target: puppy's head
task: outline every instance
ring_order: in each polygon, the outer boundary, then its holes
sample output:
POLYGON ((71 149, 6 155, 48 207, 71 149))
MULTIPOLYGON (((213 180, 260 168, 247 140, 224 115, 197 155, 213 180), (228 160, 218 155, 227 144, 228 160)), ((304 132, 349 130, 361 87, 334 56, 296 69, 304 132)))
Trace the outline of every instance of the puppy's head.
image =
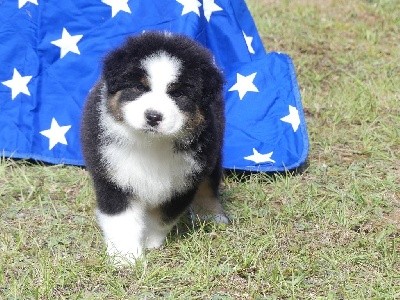
POLYGON ((129 39, 122 47, 110 53, 106 58, 104 63, 103 80, 106 86, 105 93, 107 112, 112 115, 115 121, 123 123, 132 129, 157 136, 177 136, 194 134, 206 122, 207 116, 210 112, 209 108, 213 101, 220 100, 223 81, 220 73, 213 63, 212 58, 207 50, 187 37, 162 33, 150 32, 129 39))

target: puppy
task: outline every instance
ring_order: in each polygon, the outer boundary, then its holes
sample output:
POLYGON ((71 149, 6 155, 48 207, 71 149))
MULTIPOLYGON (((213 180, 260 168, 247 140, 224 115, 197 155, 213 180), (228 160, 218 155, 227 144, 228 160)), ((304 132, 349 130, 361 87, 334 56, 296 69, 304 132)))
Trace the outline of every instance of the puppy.
POLYGON ((201 219, 212 219, 218 222, 227 223, 227 218, 218 199, 218 191, 221 178, 221 152, 224 128, 224 107, 222 95, 223 79, 210 54, 206 49, 187 37, 164 33, 148 32, 141 35, 129 38, 123 46, 110 53, 105 59, 101 78, 91 91, 84 109, 81 134, 82 149, 87 169, 91 175, 97 199, 97 218, 105 239, 108 254, 121 263, 132 263, 143 253, 144 249, 161 247, 167 234, 180 216, 191 206, 192 215, 201 219))

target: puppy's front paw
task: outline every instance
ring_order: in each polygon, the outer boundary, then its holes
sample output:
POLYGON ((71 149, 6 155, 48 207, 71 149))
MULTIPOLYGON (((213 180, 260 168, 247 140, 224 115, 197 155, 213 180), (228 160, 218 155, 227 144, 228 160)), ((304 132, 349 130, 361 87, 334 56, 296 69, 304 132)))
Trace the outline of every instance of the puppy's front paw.
POLYGON ((134 265, 136 261, 141 255, 141 251, 138 250, 140 249, 136 249, 132 251, 119 251, 114 247, 112 246, 107 248, 107 253, 113 265, 120 267, 132 265, 134 265))
POLYGON ((112 264, 113 265, 116 267, 123 267, 136 265, 135 264, 137 258, 134 256, 130 254, 123 254, 125 255, 117 254, 109 254, 109 257, 112 264))
POLYGON ((226 213, 221 213, 223 214, 218 214, 213 216, 213 221, 219 224, 230 224, 231 222, 229 218, 224 214, 226 213))
POLYGON ((195 213, 192 209, 190 213, 192 220, 192 221, 197 222, 195 221, 206 222, 210 222, 208 221, 214 222, 218 224, 230 224, 231 222, 224 212, 213 214, 195 213))

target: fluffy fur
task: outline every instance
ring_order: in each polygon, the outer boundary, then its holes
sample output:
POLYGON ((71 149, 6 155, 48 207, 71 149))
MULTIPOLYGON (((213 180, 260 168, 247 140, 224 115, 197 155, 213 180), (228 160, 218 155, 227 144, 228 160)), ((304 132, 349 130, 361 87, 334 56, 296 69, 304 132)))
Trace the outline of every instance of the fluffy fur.
POLYGON ((86 166, 92 177, 97 199, 97 218, 105 238, 108 253, 120 262, 132 262, 143 253, 144 249, 161 246, 167 234, 180 216, 190 205, 195 216, 204 219, 213 219, 219 222, 228 222, 218 198, 218 190, 221 177, 221 154, 224 126, 224 110, 222 96, 223 77, 216 67, 209 52, 192 40, 183 36, 151 32, 128 39, 122 47, 111 52, 105 59, 102 76, 90 94, 84 109, 81 138, 86 166))

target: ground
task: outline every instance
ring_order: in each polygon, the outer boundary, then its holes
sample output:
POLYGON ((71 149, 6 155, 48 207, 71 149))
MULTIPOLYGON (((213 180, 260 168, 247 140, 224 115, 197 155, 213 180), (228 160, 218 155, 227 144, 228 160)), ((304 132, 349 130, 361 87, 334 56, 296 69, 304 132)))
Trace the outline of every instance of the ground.
POLYGON ((267 51, 287 52, 294 60, 305 111, 310 140, 309 166, 302 174, 270 177, 257 175, 243 177, 232 175, 225 177, 222 195, 226 209, 234 222, 229 226, 203 225, 193 229, 188 222, 182 222, 170 235, 163 249, 151 251, 133 268, 115 269, 108 263, 102 239, 94 217, 94 194, 86 171, 75 167, 47 166, 3 159, 0 166, 0 299, 316 299, 399 299, 400 295, 400 48, 400 2, 395 0, 368 1, 266 0, 247 0, 267 51))

